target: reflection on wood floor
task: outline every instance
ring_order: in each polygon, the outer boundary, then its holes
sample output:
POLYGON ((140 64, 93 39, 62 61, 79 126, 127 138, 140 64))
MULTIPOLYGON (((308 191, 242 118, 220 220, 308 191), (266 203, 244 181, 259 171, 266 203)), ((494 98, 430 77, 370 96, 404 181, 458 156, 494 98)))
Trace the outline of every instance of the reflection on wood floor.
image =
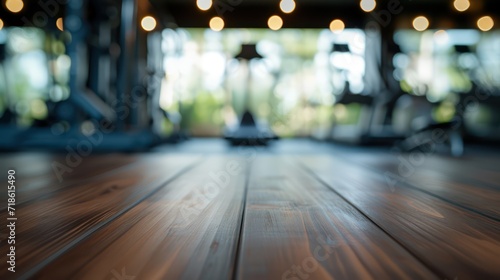
MULTIPOLYGON (((18 219, 16 231, 16 274, 3 269, 0 273, 2 279, 296 279, 500 279, 500 158, 496 153, 472 152, 460 159, 434 154, 397 155, 384 150, 335 146, 307 141, 282 141, 269 148, 230 148, 218 141, 195 141, 180 147, 170 147, 147 154, 128 154, 90 155, 78 161, 64 154, 54 155, 32 153, 2 155, 1 171, 7 179, 7 169, 16 169, 16 215, 18 219)), ((1 220, 6 221, 7 191, 1 193, 1 220)), ((1 252, 5 255, 10 245, 1 242, 1 252)), ((8 236, 2 231, 2 241, 8 236)))

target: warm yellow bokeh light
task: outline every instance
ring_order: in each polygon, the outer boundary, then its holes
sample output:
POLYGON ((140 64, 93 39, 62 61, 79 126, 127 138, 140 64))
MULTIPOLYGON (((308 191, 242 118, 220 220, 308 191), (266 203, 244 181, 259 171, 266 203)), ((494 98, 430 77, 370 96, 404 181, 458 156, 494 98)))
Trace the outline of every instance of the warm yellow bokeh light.
POLYGON ((340 33, 345 29, 345 25, 343 21, 339 19, 334 19, 330 24, 330 30, 335 33, 340 33))
POLYGON ((24 5, 24 4, 22 0, 7 0, 5 3, 5 7, 11 12, 16 13, 20 12, 23 9, 24 5))
POLYGON ((0 30, 2 30, 4 26, 3 20, 1 18, 0 20, 0 30))
POLYGON ((285 13, 290 13, 294 11, 296 6, 295 1, 293 0, 281 0, 280 5, 280 9, 285 13))
POLYGON ((57 28, 61 31, 64 31, 63 18, 59 18, 56 20, 56 24, 57 28))
POLYGON ((155 18, 154 18, 151 16, 145 16, 141 21, 141 25, 144 30, 147 31, 151 31, 155 29, 157 24, 155 18))
POLYGON ((485 17, 481 17, 477 22, 477 25, 480 30, 483 31, 488 31, 492 29, 494 25, 494 20, 489 16, 483 16, 485 17))
POLYGON ((470 2, 467 0, 455 0, 453 4, 456 10, 462 12, 467 10, 470 6, 470 2))
POLYGON ((422 16, 417 16, 413 21, 413 27, 418 31, 422 31, 426 30, 429 26, 429 21, 426 17, 422 16))
POLYGON ((210 20, 209 24, 210 28, 214 31, 221 31, 224 27, 224 22, 222 18, 218 17, 214 17, 210 20))
POLYGON ((374 10, 376 6, 376 1, 374 0, 361 0, 360 5, 361 9, 365 12, 370 12, 374 10))
POLYGON ((270 17, 268 21, 268 27, 272 30, 276 30, 274 31, 281 29, 283 25, 283 21, 280 16, 274 15, 270 17))
POLYGON ((212 0, 197 0, 197 6, 200 10, 205 11, 210 9, 212 5, 212 0))

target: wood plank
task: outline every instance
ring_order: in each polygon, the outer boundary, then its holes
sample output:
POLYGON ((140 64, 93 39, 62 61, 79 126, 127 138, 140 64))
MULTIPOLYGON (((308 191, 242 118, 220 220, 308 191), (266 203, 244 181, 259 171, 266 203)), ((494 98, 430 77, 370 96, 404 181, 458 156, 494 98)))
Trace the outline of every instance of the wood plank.
MULTIPOLYGON (((398 187, 411 187, 433 195, 445 201, 452 203, 500 222, 500 186, 498 182, 492 184, 497 176, 500 181, 498 174, 492 174, 492 172, 476 170, 474 166, 474 161, 445 158, 433 155, 422 155, 377 153, 354 156, 342 155, 341 157, 351 163, 355 163, 383 174, 390 180, 399 182, 398 187)), ((345 169, 353 165, 348 164, 341 167, 345 169)))
POLYGON ((495 158, 489 158, 482 155, 471 152, 466 156, 459 158, 454 158, 449 156, 445 156, 433 153, 424 154, 420 153, 415 153, 414 155, 387 151, 387 152, 368 153, 366 152, 349 155, 352 160, 369 167, 383 166, 392 162, 402 166, 404 173, 411 173, 406 170, 408 165, 415 167, 415 171, 424 170, 438 171, 443 174, 447 175, 451 178, 464 182, 470 182, 472 186, 500 190, 500 153, 495 158), (413 165, 410 161, 409 157, 412 157, 413 165))
MULTIPOLYGON (((16 211, 17 222, 16 233, 17 246, 16 253, 19 257, 16 263, 16 270, 19 276, 67 249, 89 234, 93 232, 145 198, 185 169, 194 164, 200 158, 189 156, 158 156, 143 160, 132 170, 125 170, 68 188, 63 189, 52 196, 45 196, 20 206, 16 211)), ((8 245, 4 242, 0 246, 0 251, 7 252, 8 245)), ((1 270, 0 276, 3 280, 6 275, 7 270, 1 270)), ((3 211, 0 215, 0 219, 5 220, 7 213, 3 211)))
POLYGON ((490 159, 488 163, 482 163, 483 159, 477 156, 466 156, 463 158, 446 158, 435 156, 433 156, 429 162, 428 169, 444 169, 444 172, 452 177, 456 177, 464 181, 469 181, 473 184, 477 184, 478 186, 498 190, 500 190, 500 155, 497 155, 497 159, 490 159))
POLYGON ((249 183, 237 276, 237 279, 437 279, 437 276, 395 242, 380 229, 357 210, 300 168, 289 157, 283 158, 260 156, 253 165, 249 183))
MULTIPOLYGON (((40 197, 70 186, 80 184, 85 180, 89 181, 94 179, 94 177, 103 175, 111 171, 119 169, 137 162, 137 156, 120 154, 98 155, 82 159, 81 163, 73 167, 66 165, 65 156, 56 156, 33 154, 23 154, 18 158, 14 158, 7 164, 3 164, 0 170, 3 174, 7 174, 7 170, 13 168, 16 172, 16 187, 17 199, 16 203, 18 206, 40 197), (60 177, 56 174, 52 166, 54 162, 62 163, 68 168, 66 173, 60 175, 60 177)), ((7 200, 7 192, 0 193, 0 200, 4 201, 7 200)), ((6 205, 0 205, 0 211, 6 210, 6 205)))
POLYGON ((48 167, 45 163, 61 158, 53 154, 45 153, 34 153, 23 153, 1 154, 0 157, 0 168, 2 171, 17 167, 22 167, 26 178, 42 175, 49 173, 50 169, 50 164, 48 167))
POLYGON ((500 251, 500 223, 473 212, 468 211, 434 197, 413 189, 399 186, 391 189, 382 173, 373 172, 359 166, 351 166, 348 162, 330 156, 301 157, 304 168, 309 170, 352 204, 417 256, 430 267, 439 272, 448 279, 494 279, 500 277, 500 259, 497 255, 500 251))
MULTIPOLYGON (((36 153, 3 154, 0 157, 0 171, 2 175, 7 174, 8 170, 12 169, 16 171, 16 186, 19 192, 23 192, 24 186, 31 184, 36 181, 49 175, 52 171, 50 164, 53 160, 60 160, 61 157, 52 154, 44 153, 36 153)), ((7 193, 2 192, 0 195, 0 199, 4 202, 7 198, 7 193)), ((4 205, 0 205, 1 209, 3 210, 7 207, 4 205)))
POLYGON ((244 201, 246 176, 245 171, 246 159, 242 157, 219 157, 209 157, 200 165, 170 183, 153 196, 142 202, 44 268, 35 275, 35 279, 111 279, 115 273, 121 274, 123 270, 126 275, 133 276, 137 279, 212 279, 223 280, 232 278, 244 201), (211 174, 217 174, 214 178, 211 174))

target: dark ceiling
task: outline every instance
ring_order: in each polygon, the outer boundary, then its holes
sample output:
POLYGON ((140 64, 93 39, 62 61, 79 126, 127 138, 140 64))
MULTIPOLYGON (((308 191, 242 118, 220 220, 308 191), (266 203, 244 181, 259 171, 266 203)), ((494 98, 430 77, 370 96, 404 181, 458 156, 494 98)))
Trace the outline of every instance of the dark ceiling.
POLYGON ((470 0, 471 6, 465 13, 459 13, 453 7, 453 0, 377 0, 377 9, 371 13, 364 13, 359 6, 359 0, 295 0, 297 6, 294 12, 290 14, 285 14, 280 11, 279 6, 280 0, 213 0, 214 4, 209 11, 200 11, 196 5, 196 0, 150 0, 155 12, 159 13, 169 26, 190 27, 207 27, 210 18, 214 16, 220 16, 224 19, 227 28, 235 27, 256 28, 267 28, 267 19, 274 14, 280 15, 284 21, 284 28, 327 28, 332 19, 341 18, 349 27, 361 27, 378 15, 382 15, 382 21, 387 13, 389 6, 399 4, 402 8, 402 12, 397 15, 391 15, 391 23, 403 25, 406 18, 410 19, 417 15, 425 15, 440 28, 472 28, 478 17, 486 13, 493 16, 498 16, 500 12, 497 8, 499 0, 470 0))
MULTIPOLYGON (((363 27, 369 21, 389 22, 389 27, 405 28, 410 26, 412 18, 418 15, 425 15, 431 20, 431 28, 475 28, 475 23, 480 16, 487 15, 493 16, 496 22, 500 22, 499 0, 470 0, 471 6, 466 12, 460 13, 453 8, 453 0, 377 0, 377 9, 371 13, 364 13, 359 6, 360 0, 295 0, 297 6, 294 12, 290 14, 285 14, 280 11, 279 6, 280 0, 213 0, 214 4, 209 11, 200 11, 196 5, 196 0, 136 0, 142 8, 150 2, 149 9, 144 7, 146 13, 154 14, 165 27, 207 27, 210 19, 216 15, 224 18, 226 28, 267 28, 267 21, 270 16, 276 14, 282 16, 284 23, 284 28, 327 28, 330 22, 336 18, 342 19, 348 27, 363 27), (402 6, 402 12, 396 15, 388 12, 391 5, 402 6)), ((55 29, 55 20, 59 17, 64 16, 64 5, 60 5, 55 13, 44 18, 36 15, 45 13, 40 4, 46 2, 35 0, 24 0, 25 7, 21 13, 15 14, 7 12, 4 6, 5 0, 0 5, 0 18, 8 25, 26 26, 33 25, 38 26, 37 21, 46 21, 42 26, 51 26, 55 29)), ((91 4, 99 7, 114 6, 119 7, 120 0, 87 0, 91 4)), ((55 0, 56 4, 65 1, 55 0)), ((494 27, 498 28, 500 23, 494 27)))

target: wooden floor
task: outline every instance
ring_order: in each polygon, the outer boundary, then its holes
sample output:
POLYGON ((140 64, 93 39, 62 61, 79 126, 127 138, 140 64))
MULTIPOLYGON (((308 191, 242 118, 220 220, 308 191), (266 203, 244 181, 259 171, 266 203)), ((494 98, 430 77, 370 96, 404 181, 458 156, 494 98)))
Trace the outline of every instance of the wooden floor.
MULTIPOLYGON (((10 246, 5 241, 8 235, 3 224, 1 234, 2 269, 0 279, 136 279, 451 279, 500 279, 500 153, 473 149, 464 158, 458 159, 435 153, 400 155, 385 149, 343 147, 308 141, 281 141, 268 148, 231 148, 218 140, 196 140, 177 147, 166 147, 147 154, 94 154, 78 158, 65 154, 52 155, 40 153, 6 154, 1 156, 1 173, 6 182, 8 169, 16 170, 16 273, 6 271, 6 255, 10 246), (56 175, 55 168, 66 172, 56 175)), ((1 192, 1 222, 7 223, 7 190, 1 192)))

